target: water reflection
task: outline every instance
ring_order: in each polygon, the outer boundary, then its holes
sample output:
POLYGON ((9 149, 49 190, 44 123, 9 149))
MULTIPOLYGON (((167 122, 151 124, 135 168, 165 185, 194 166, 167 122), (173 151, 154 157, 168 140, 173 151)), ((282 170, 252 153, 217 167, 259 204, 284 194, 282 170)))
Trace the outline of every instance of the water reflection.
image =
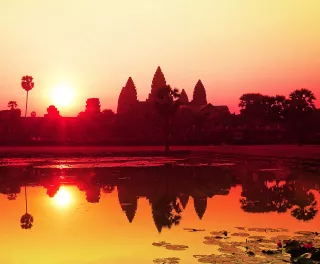
POLYGON ((61 187, 56 193, 53 198, 53 201, 56 206, 61 207, 66 207, 70 205, 72 201, 72 196, 70 192, 67 188, 63 187, 61 187))
POLYGON ((230 167, 163 166, 150 168, 114 168, 68 169, 22 168, 6 167, 1 168, 0 185, 0 192, 13 202, 21 192, 21 188, 24 188, 25 204, 26 213, 21 217, 21 228, 28 229, 33 226, 33 217, 28 211, 27 187, 40 186, 46 188, 46 193, 58 207, 67 207, 72 203, 73 199, 72 195, 66 186, 76 186, 80 192, 83 192, 88 203, 99 203, 103 196, 117 191, 119 204, 129 223, 133 223, 138 207, 138 200, 143 197, 147 199, 150 205, 153 221, 159 233, 165 228, 169 229, 181 222, 184 211, 190 199, 193 199, 194 211, 200 220, 206 214, 208 199, 218 196, 228 196, 231 188, 241 185, 242 191, 239 200, 241 208, 246 213, 268 213, 272 212, 283 213, 287 212, 298 221, 310 221, 318 215, 318 202, 314 193, 320 191, 317 177, 312 172, 307 175, 290 169, 282 170, 254 170, 246 168, 230 167))
POLYGON ((23 215, 22 216, 20 220, 22 230, 23 229, 31 229, 33 225, 33 222, 34 220, 32 215, 28 213, 28 206, 27 191, 27 187, 25 184, 24 189, 25 207, 25 211, 27 212, 23 215))

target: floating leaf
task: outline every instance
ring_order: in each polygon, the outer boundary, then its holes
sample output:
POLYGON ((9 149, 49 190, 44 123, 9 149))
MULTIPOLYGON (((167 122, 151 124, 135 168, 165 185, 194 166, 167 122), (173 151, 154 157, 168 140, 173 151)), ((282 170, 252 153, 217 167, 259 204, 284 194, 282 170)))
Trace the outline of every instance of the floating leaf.
POLYGON ((270 255, 279 254, 280 253, 281 255, 282 251, 280 250, 262 250, 262 253, 265 254, 270 255))
POLYGON ((248 237, 251 235, 247 233, 243 233, 239 232, 240 233, 232 233, 231 236, 247 237, 248 237))
POLYGON ((200 229, 188 228, 184 228, 184 230, 191 232, 196 232, 205 231, 205 229, 200 229))
POLYGON ((214 231, 210 232, 211 235, 218 236, 223 236, 221 235, 226 236, 227 236, 228 232, 226 231, 214 231))
POLYGON ((162 242, 156 242, 152 243, 153 246, 162 247, 164 247, 169 250, 184 250, 188 248, 188 246, 184 245, 175 245, 168 243, 164 241, 160 241, 162 242))
POLYGON ((290 240, 291 238, 291 237, 286 235, 279 235, 275 237, 271 237, 270 240, 273 240, 279 242, 277 241, 290 240))
POLYGON ((169 244, 169 245, 164 246, 167 248, 165 249, 172 250, 176 250, 178 251, 185 250, 189 247, 185 245, 173 245, 169 244))
POLYGON ((179 264, 180 259, 178 258, 173 257, 171 258, 158 258, 153 260, 154 263, 165 264, 179 264))
POLYGON ((302 255, 297 259, 305 258, 309 259, 313 256, 312 255, 311 253, 306 253, 302 255))
POLYGON ((233 245, 229 245, 231 244, 227 245, 221 245, 219 249, 217 249, 221 252, 231 254, 238 254, 243 252, 238 248, 233 245))
POLYGON ((153 246, 162 247, 163 247, 170 244, 171 243, 168 243, 164 241, 159 241, 161 242, 156 242, 152 243, 153 246))
POLYGON ((234 227, 237 228, 239 230, 243 230, 243 231, 247 229, 244 227, 234 227))
POLYGON ((319 234, 317 232, 305 231, 298 231, 293 233, 306 236, 315 236, 319 234))
POLYGON ((266 237, 262 236, 250 236, 247 238, 251 239, 258 240, 262 240, 266 237))
POLYGON ((248 231, 261 232, 266 232, 266 228, 248 228, 248 231))

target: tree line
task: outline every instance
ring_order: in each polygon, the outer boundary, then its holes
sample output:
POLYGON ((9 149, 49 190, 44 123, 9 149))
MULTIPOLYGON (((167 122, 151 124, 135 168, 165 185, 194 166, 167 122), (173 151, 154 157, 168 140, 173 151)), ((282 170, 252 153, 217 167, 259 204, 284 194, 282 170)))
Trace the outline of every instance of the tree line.
POLYGON ((88 99, 85 111, 80 113, 72 125, 62 118, 57 108, 53 106, 48 107, 45 120, 40 121, 36 119, 36 112, 31 112, 31 119, 25 124, 17 119, 22 115, 16 101, 10 101, 7 106, 12 114, 10 118, 1 121, 4 128, 1 132, 1 138, 8 142, 5 133, 14 141, 20 137, 36 139, 45 138, 57 144, 61 141, 67 141, 87 143, 114 144, 154 144, 152 145, 163 144, 168 152, 170 144, 189 145, 196 145, 219 144, 223 143, 234 144, 242 143, 246 144, 277 143, 318 143, 317 135, 320 131, 320 114, 315 105, 316 98, 312 91, 304 88, 291 92, 288 98, 282 95, 270 96, 257 93, 247 93, 242 95, 239 100, 240 114, 218 114, 213 117, 209 115, 203 115, 198 111, 192 110, 181 98, 181 92, 168 85, 157 90, 149 102, 150 106, 143 115, 137 111, 130 111, 126 114, 116 114, 110 109, 101 110, 99 98, 88 99), (21 136, 23 125, 29 125, 26 134, 21 136), (236 133, 241 133, 241 140, 235 140, 236 133))

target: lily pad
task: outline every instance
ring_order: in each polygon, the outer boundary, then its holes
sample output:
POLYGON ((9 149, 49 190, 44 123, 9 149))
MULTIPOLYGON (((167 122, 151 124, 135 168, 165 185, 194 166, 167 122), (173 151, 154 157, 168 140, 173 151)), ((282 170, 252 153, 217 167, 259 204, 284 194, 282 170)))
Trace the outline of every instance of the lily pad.
POLYGON ((247 238, 257 240, 262 240, 266 238, 263 236, 250 236, 247 238))
POLYGON ((188 228, 184 228, 184 230, 191 232, 201 232, 206 230, 204 229, 200 229, 188 228))
POLYGON ((162 247, 169 245, 171 244, 164 241, 159 241, 161 242, 156 242, 152 243, 153 246, 162 247))
POLYGON ((244 227, 234 227, 239 230, 245 231, 247 229, 244 227))
POLYGON ((181 259, 173 257, 171 258, 158 258, 153 260, 154 263, 165 264, 179 264, 180 260, 181 259))
POLYGON ((305 236, 315 236, 320 235, 316 232, 308 231, 298 231, 293 233, 305 236))
POLYGON ((242 232, 238 232, 240 233, 232 233, 231 236, 248 237, 250 236, 250 234, 242 232))
POLYGON ((226 231, 214 231, 210 232, 211 235, 216 236, 227 236, 228 234, 228 232, 226 231))
POLYGON ((265 228, 248 228, 248 231, 261 232, 267 232, 267 229, 265 228))
POLYGON ((168 244, 170 245, 166 245, 165 248, 169 250, 174 250, 178 251, 185 250, 189 247, 185 245, 174 245, 168 244))
POLYGON ((223 245, 220 245, 220 248, 218 250, 223 253, 234 254, 240 254, 243 252, 240 249, 231 244, 227 244, 223 245))

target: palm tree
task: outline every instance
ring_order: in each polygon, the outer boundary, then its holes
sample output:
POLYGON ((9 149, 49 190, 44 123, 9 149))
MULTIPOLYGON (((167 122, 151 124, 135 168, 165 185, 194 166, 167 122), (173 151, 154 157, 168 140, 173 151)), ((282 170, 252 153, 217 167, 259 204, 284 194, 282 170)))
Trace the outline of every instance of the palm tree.
POLYGON ((26 184, 25 186, 25 199, 26 213, 23 215, 22 216, 20 221, 21 225, 21 228, 26 229, 31 229, 33 225, 33 222, 34 220, 32 215, 28 213, 27 198, 27 193, 26 184))
POLYGON ((168 152, 170 151, 169 139, 170 135, 170 130, 172 117, 173 117, 179 108, 180 104, 179 100, 180 94, 178 89, 172 89, 169 84, 166 86, 158 89, 158 91, 155 98, 155 106, 159 115, 163 118, 163 128, 165 140, 165 151, 168 152))
POLYGON ((31 89, 33 89, 34 85, 33 78, 32 76, 23 76, 21 80, 21 85, 23 89, 27 92, 26 100, 25 117, 27 116, 28 99, 28 94, 31 89))
POLYGON ((10 108, 10 110, 15 110, 18 106, 18 105, 16 101, 9 101, 8 104, 8 108, 10 108))

